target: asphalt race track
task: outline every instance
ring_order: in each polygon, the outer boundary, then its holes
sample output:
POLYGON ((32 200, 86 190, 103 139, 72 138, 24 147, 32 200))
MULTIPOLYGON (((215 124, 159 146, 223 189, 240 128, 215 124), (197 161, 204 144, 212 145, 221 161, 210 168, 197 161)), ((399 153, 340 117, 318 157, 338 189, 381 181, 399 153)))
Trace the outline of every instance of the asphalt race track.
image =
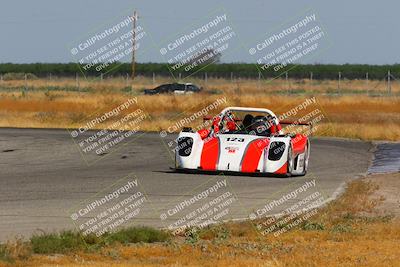
MULTIPOLYGON (((0 242, 18 235, 28 236, 43 231, 49 231, 74 228, 86 216, 73 221, 70 215, 86 206, 95 199, 107 195, 134 177, 140 186, 140 191, 146 195, 146 201, 142 206, 139 214, 135 215, 129 224, 167 227, 179 217, 179 210, 170 216, 168 212, 185 199, 189 199, 201 192, 215 185, 220 186, 219 194, 228 192, 236 197, 236 201, 229 205, 229 213, 223 219, 234 219, 247 218, 268 203, 309 182, 315 181, 314 185, 308 192, 317 191, 327 200, 342 190, 345 182, 367 171, 372 157, 373 146, 370 142, 352 141, 339 139, 315 138, 311 140, 311 153, 309 173, 304 177, 296 177, 286 178, 176 173, 169 169, 175 165, 166 145, 167 140, 173 140, 174 135, 163 139, 156 133, 138 133, 133 141, 107 154, 90 156, 94 163, 89 166, 66 130, 20 129, 2 128, 0 134, 0 242), (228 185, 222 186, 221 182, 225 181, 228 185), (168 214, 161 220, 162 214, 168 214)), ((292 203, 292 199, 287 201, 267 213, 278 213, 292 203)), ((186 208, 186 213, 200 203, 186 208)), ((121 194, 118 201, 122 199, 121 194)))

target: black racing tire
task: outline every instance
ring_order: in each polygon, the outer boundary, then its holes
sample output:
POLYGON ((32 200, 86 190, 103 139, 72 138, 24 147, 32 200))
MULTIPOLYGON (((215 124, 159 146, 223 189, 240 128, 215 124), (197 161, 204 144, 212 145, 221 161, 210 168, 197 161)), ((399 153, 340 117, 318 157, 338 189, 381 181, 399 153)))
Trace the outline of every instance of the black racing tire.
POLYGON ((307 142, 305 150, 305 153, 303 165, 303 170, 301 174, 299 175, 301 176, 305 176, 307 174, 309 162, 310 150, 310 145, 308 141, 307 142))
POLYGON ((292 175, 293 168, 294 164, 294 160, 293 155, 291 142, 288 149, 287 164, 287 171, 285 175, 285 177, 291 177, 292 175))

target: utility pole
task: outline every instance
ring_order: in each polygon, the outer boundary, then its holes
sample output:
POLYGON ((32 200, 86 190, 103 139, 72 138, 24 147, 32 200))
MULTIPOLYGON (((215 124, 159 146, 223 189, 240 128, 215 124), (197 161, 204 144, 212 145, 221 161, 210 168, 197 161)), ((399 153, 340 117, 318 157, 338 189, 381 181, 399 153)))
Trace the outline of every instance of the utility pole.
POLYGON ((341 76, 341 72, 338 72, 338 91, 340 91, 341 76))
POLYGON ((133 26, 132 43, 132 54, 131 71, 132 71, 131 76, 132 81, 134 80, 135 76, 135 56, 136 38, 136 27, 137 13, 135 10, 133 13, 133 26))
POLYGON ((76 87, 78 90, 79 92, 80 90, 79 77, 77 72, 76 74, 76 87))
POLYGON ((387 85, 388 93, 391 94, 391 74, 389 69, 388 72, 387 77, 388 75, 387 85))

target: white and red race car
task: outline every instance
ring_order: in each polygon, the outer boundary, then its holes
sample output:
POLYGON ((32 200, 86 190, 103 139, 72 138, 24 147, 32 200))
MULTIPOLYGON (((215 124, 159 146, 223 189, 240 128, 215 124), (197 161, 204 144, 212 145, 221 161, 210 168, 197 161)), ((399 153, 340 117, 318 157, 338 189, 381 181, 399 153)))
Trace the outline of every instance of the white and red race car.
MULTIPOLYGON (((202 129, 196 132, 190 128, 186 128, 181 131, 177 139, 177 146, 175 152, 175 170, 180 171, 221 172, 231 172, 286 176, 306 175, 310 152, 310 143, 307 135, 284 133, 280 124, 292 124, 288 122, 279 121, 276 115, 268 109, 260 108, 228 107, 215 117, 203 119, 212 121, 211 129, 202 129)), ((297 125, 310 125, 302 123, 293 123, 297 125)))

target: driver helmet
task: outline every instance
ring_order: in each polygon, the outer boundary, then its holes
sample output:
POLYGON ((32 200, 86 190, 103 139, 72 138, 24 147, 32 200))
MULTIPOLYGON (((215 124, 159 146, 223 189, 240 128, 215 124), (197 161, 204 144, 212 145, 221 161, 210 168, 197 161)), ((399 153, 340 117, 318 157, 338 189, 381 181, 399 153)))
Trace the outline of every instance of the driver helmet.
POLYGON ((252 125, 252 130, 258 135, 265 135, 269 133, 269 126, 268 119, 264 116, 257 116, 253 118, 252 125))

